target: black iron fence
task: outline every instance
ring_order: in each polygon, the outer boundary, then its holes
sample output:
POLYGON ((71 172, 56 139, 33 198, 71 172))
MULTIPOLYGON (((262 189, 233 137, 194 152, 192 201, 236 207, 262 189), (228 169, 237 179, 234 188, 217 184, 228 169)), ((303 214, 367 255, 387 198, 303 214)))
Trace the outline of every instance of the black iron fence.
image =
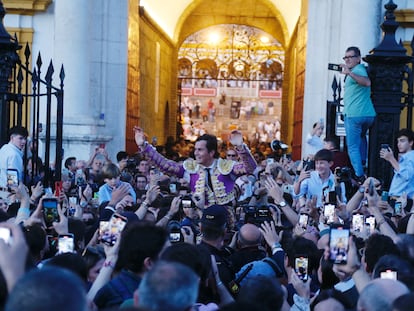
POLYGON ((340 138, 344 136, 344 129, 341 117, 341 114, 343 109, 342 96, 341 98, 342 92, 341 79, 334 75, 331 86, 332 92, 332 100, 327 100, 326 119, 326 137, 335 138, 335 137, 340 138))
POLYGON ((32 137, 32 174, 37 172, 33 169, 35 161, 39 158, 39 140, 44 141, 44 156, 42 160, 46 167, 45 174, 44 183, 49 183, 53 179, 60 180, 61 175, 63 153, 62 142, 63 114, 63 98, 64 94, 63 87, 63 83, 65 76, 63 65, 60 70, 59 77, 59 87, 53 86, 52 82, 54 74, 54 68, 51 60, 48 66, 43 80, 41 76, 42 72, 42 60, 40 52, 38 55, 35 68, 32 73, 27 66, 30 55, 30 51, 27 44, 25 56, 26 60, 25 65, 19 63, 16 69, 18 71, 17 77, 21 76, 23 71, 27 82, 31 77, 32 92, 20 93, 22 83, 21 79, 17 79, 17 89, 15 92, 16 96, 25 100, 26 105, 25 114, 31 113, 25 118, 30 122, 32 137), (50 159, 52 145, 53 140, 55 140, 55 159, 50 159), (44 126, 40 121, 40 113, 46 114, 44 126), (52 120, 52 110, 54 113, 55 120, 52 120), (55 164, 50 167, 50 163, 55 164))
POLYGON ((42 57, 38 54, 36 62, 33 66, 33 70, 29 69, 32 55, 28 43, 24 50, 24 60, 21 60, 16 51, 21 48, 16 37, 11 37, 4 28, 3 21, 5 13, 2 3, 0 1, 0 16, 1 20, 0 29, 0 111, 1 115, 0 132, 0 146, 9 141, 8 132, 9 128, 17 125, 26 127, 30 134, 29 141, 26 147, 25 158, 25 164, 29 157, 33 158, 31 170, 25 169, 25 176, 31 180, 40 173, 41 168, 36 164, 40 158, 45 166, 43 181, 45 186, 52 186, 53 181, 61 179, 62 160, 63 154, 62 143, 64 83, 65 75, 63 65, 60 70, 58 78, 59 86, 54 86, 52 82, 54 77, 54 67, 51 60, 44 73, 42 57), (55 146, 55 158, 51 159, 51 150, 55 146), (44 149, 44 153, 40 154, 40 143, 44 149))
POLYGON ((406 65, 403 75, 403 78, 406 83, 407 87, 406 92, 403 93, 403 108, 406 112, 406 127, 412 129, 413 127, 413 119, 414 97, 414 77, 413 73, 414 65, 414 35, 410 44, 411 50, 411 62, 406 65))

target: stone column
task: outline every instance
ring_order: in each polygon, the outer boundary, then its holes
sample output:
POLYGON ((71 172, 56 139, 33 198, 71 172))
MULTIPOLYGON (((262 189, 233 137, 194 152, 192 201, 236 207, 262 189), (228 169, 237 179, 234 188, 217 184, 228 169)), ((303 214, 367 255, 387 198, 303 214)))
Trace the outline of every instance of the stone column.
POLYGON ((64 63, 66 73, 65 88, 64 130, 64 141, 65 157, 73 155, 86 160, 94 148, 101 144, 105 144, 110 155, 113 160, 117 151, 125 148, 126 83, 127 69, 128 5, 128 1, 104 0, 54 0, 54 63, 64 63))
POLYGON ((9 127, 9 105, 7 95, 9 91, 10 85, 9 78, 15 65, 19 58, 16 52, 18 48, 18 45, 6 30, 3 23, 3 19, 5 15, 5 10, 1 1, 0 2, 0 146, 9 141, 8 133, 9 127))
POLYGON ((381 0, 364 1, 356 0, 309 0, 307 50, 305 87, 303 115, 303 123, 302 140, 304 145, 306 136, 311 129, 313 124, 321 118, 326 119, 326 100, 332 100, 332 94, 331 85, 335 74, 338 79, 343 80, 343 75, 327 70, 328 63, 338 64, 343 62, 342 58, 347 47, 352 46, 359 46, 363 55, 377 45, 380 39, 380 31, 378 27, 380 22, 381 0))

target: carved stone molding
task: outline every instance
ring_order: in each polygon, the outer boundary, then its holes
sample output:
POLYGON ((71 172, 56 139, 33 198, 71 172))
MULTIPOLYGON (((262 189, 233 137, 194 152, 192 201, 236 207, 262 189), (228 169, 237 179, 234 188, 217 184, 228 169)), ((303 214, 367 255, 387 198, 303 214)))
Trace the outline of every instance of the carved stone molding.
POLYGON ((396 10, 394 13, 396 17, 396 21, 399 22, 400 26, 410 28, 414 27, 414 10, 412 9, 404 9, 402 10, 396 10))
POLYGON ((39 12, 44 12, 53 1, 54 0, 3 0, 3 3, 7 13, 11 14, 32 15, 39 12))

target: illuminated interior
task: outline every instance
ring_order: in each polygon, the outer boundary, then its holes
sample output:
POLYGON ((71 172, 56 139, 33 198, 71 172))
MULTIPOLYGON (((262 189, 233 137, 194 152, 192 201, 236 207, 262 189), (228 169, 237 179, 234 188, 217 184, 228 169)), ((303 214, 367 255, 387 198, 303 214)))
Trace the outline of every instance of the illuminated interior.
POLYGON ((230 130, 238 129, 252 133, 250 140, 269 141, 276 138, 280 140, 280 127, 281 105, 284 58, 284 50, 281 44, 269 34, 257 28, 244 25, 230 24, 221 24, 203 29, 188 36, 181 45, 178 55, 178 69, 180 113, 184 137, 191 139, 207 131, 225 139, 230 130))

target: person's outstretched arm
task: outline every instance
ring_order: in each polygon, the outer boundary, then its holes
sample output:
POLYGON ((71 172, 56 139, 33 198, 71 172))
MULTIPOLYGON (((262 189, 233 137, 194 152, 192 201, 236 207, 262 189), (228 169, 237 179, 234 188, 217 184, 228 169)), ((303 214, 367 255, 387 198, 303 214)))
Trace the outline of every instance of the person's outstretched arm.
POLYGON ((147 159, 165 173, 170 175, 174 175, 180 178, 184 176, 184 166, 172 160, 166 158, 158 152, 152 145, 147 142, 143 129, 136 126, 134 128, 134 133, 135 141, 139 149, 139 152, 144 155, 147 159))
POLYGON ((231 132, 230 137, 230 142, 234 147, 240 157, 241 163, 234 165, 233 170, 234 173, 239 176, 247 174, 253 174, 253 173, 257 166, 257 164, 246 144, 243 143, 243 137, 240 131, 235 130, 231 132))
POLYGON ((26 242, 24 235, 20 226, 13 224, 4 222, 0 224, 0 228, 3 230, 9 230, 11 237, 12 235, 13 241, 8 243, 7 243, 2 239, 0 239, 0 269, 3 273, 4 278, 6 282, 8 292, 10 293, 17 281, 25 272, 26 258, 29 248, 26 242))
POLYGON ((216 283, 217 291, 220 297, 220 306, 224 306, 230 303, 234 302, 234 299, 226 287, 221 280, 219 275, 218 270, 217 264, 214 255, 211 255, 212 270, 214 277, 216 283))
POLYGON ((135 211, 135 213, 140 220, 144 219, 145 216, 147 212, 148 208, 155 199, 156 199, 160 192, 160 189, 158 185, 152 185, 147 191, 145 200, 141 203, 140 207, 135 211))
POLYGON ((87 300, 93 301, 98 291, 111 280, 112 274, 114 270, 116 263, 118 259, 118 255, 120 242, 121 237, 119 236, 117 240, 113 246, 104 245, 104 247, 106 258, 103 265, 100 270, 99 274, 93 283, 87 295, 87 300))
POLYGON ((274 179, 270 177, 268 177, 265 182, 265 186, 268 192, 268 195, 272 197, 273 198, 276 205, 280 206, 280 208, 287 218, 292 225, 295 225, 298 221, 298 215, 292 208, 292 207, 287 204, 283 198, 283 192, 282 188, 278 185, 274 179), (283 202, 285 203, 281 205, 282 201, 283 202))

